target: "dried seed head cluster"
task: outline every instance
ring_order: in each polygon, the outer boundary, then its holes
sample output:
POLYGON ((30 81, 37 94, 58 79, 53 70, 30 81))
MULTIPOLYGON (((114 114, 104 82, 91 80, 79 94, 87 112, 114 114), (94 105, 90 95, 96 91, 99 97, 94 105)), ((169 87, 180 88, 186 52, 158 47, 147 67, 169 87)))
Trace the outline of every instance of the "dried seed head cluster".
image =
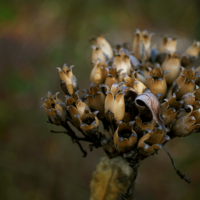
POLYGON ((62 90, 66 95, 64 100, 58 99, 57 94, 53 95, 49 92, 47 98, 43 98, 44 103, 42 107, 45 108, 49 122, 56 125, 62 126, 66 129, 65 133, 72 137, 73 141, 77 143, 85 155, 87 154, 82 148, 80 141, 88 141, 91 147, 102 147, 106 153, 110 158, 118 156, 122 156, 133 166, 140 161, 155 153, 162 148, 165 143, 176 137, 184 137, 200 130, 200 90, 198 86, 200 82, 200 68, 195 69, 192 65, 195 59, 197 59, 200 49, 200 42, 195 42, 181 55, 177 50, 177 42, 175 38, 167 37, 163 37, 160 45, 158 49, 154 48, 151 41, 153 34, 146 31, 141 31, 137 29, 134 35, 132 49, 128 49, 127 44, 119 44, 113 49, 103 36, 94 37, 91 39, 92 43, 92 63, 93 67, 90 77, 91 84, 89 89, 84 89, 85 96, 81 98, 78 95, 78 90, 77 81, 72 72, 72 67, 63 66, 63 69, 58 68, 62 90), (77 136, 69 124, 69 122, 82 133, 82 137, 77 136), (100 120, 103 124, 104 130, 99 129, 100 120))

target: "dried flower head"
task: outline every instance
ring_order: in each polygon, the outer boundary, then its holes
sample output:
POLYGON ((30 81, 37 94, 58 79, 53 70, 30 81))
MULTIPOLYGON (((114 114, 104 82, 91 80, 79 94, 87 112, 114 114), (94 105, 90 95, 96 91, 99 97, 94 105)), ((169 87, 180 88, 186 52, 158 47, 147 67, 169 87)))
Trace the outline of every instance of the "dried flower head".
MULTIPOLYGON (((86 152, 82 147, 80 141, 86 141, 90 143, 90 149, 95 148, 102 147, 105 152, 110 159, 119 156, 123 157, 128 162, 135 172, 140 161, 156 153, 162 148, 166 151, 163 147, 166 143, 176 137, 184 137, 196 132, 200 132, 200 67, 196 69, 193 65, 193 61, 198 58, 200 47, 200 43, 196 42, 181 55, 177 50, 177 40, 172 37, 163 37, 159 49, 153 47, 151 40, 153 34, 143 31, 137 29, 134 35, 133 42, 132 53, 129 49, 126 44, 118 44, 114 50, 114 54, 111 46, 103 36, 93 37, 92 56, 93 67, 90 77, 91 84, 89 89, 84 89, 85 96, 79 97, 78 92, 77 81, 72 72, 72 67, 63 66, 63 69, 58 68, 62 89, 66 95, 64 100, 57 99, 57 93, 53 96, 49 91, 48 98, 43 98, 44 103, 42 107, 46 110, 48 121, 53 124, 62 126, 66 129, 65 133, 69 135, 73 141, 77 143, 85 156, 86 152), (70 125, 75 127, 82 135, 80 138, 70 125), (103 126, 101 129, 100 120, 103 126)), ((191 181, 174 167, 182 178, 189 182, 191 181)))

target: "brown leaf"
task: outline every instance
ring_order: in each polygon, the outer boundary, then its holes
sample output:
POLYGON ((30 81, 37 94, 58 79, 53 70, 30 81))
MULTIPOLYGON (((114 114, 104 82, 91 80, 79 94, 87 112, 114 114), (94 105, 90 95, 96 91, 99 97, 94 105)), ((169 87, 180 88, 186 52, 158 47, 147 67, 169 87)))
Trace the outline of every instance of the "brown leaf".
POLYGON ((166 127, 165 127, 163 122, 160 116, 160 104, 156 96, 150 92, 148 91, 145 92, 141 94, 136 98, 135 103, 139 111, 141 116, 143 116, 142 119, 145 120, 149 121, 150 120, 153 118, 154 122, 160 126, 163 130, 167 131, 166 127))

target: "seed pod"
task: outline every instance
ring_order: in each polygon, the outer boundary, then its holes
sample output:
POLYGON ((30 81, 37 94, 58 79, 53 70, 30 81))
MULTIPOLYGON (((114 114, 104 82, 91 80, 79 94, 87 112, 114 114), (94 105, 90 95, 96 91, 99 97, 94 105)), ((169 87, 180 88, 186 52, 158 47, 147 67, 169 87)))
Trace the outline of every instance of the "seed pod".
POLYGON ((111 59, 113 56, 113 52, 112 48, 106 39, 101 35, 97 37, 93 37, 92 40, 93 44, 97 47, 97 46, 101 47, 102 50, 106 57, 108 57, 108 59, 111 59))
POLYGON ((41 108, 44 108, 46 111, 46 113, 50 122, 56 125, 61 125, 66 119, 66 117, 63 109, 60 105, 61 99, 60 101, 57 97, 58 93, 57 93, 54 95, 53 96, 51 92, 48 92, 48 98, 43 98, 41 99, 45 102, 44 103, 41 108))
POLYGON ((177 41, 176 38, 168 37, 163 37, 162 40, 159 50, 160 53, 164 53, 168 52, 169 54, 173 54, 176 50, 177 45, 177 41))
POLYGON ((129 74, 131 69, 131 64, 130 59, 128 55, 122 52, 123 53, 117 54, 115 55, 112 66, 116 66, 118 72, 120 70, 123 72, 121 73, 125 73, 129 74))
POLYGON ((171 85, 175 79, 179 76, 180 72, 180 67, 181 69, 180 62, 180 56, 176 53, 172 54, 172 55, 168 53, 167 53, 164 61, 161 66, 161 67, 163 71, 167 71, 169 72, 166 76, 165 78, 168 85, 171 85))
POLYGON ((149 33, 145 30, 141 32, 139 29, 136 29, 134 36, 133 44, 133 48, 134 56, 138 59, 143 61, 144 60, 148 60, 150 58, 151 52, 151 39, 153 35, 153 33, 149 33))
POLYGON ((99 119, 103 119, 105 115, 104 112, 105 96, 101 91, 100 88, 96 87, 93 83, 91 83, 90 88, 90 90, 85 90, 86 94, 87 104, 90 108, 95 110, 98 111, 99 111, 98 116, 99 119))
POLYGON ((160 93, 162 95, 158 98, 160 99, 163 99, 166 94, 167 90, 167 86, 165 78, 165 74, 167 73, 163 73, 163 72, 159 65, 155 65, 157 66, 155 68, 150 70, 150 74, 147 78, 146 85, 149 90, 154 94, 156 94, 160 93))
POLYGON ((100 46, 96 46, 92 45, 92 61, 96 61, 95 62, 99 60, 100 60, 100 63, 103 64, 106 62, 106 58, 103 52, 101 47, 100 46))
POLYGON ((155 153, 156 150, 162 149, 162 144, 170 139, 168 135, 164 135, 161 129, 157 129, 156 131, 151 131, 143 136, 139 141, 138 144, 138 148, 141 154, 148 156, 155 153))
POLYGON ((96 62, 92 62, 94 63, 94 66, 91 72, 90 79, 90 81, 94 83, 97 87, 98 86, 103 83, 104 83, 105 80, 107 75, 107 71, 105 67, 103 65, 102 67, 101 61, 99 58, 96 62))
POLYGON ((78 92, 80 91, 76 91, 74 94, 74 97, 68 96, 70 95, 65 95, 65 102, 66 106, 73 105, 71 104, 77 103, 75 102, 79 99, 78 92))
POLYGON ((130 151, 132 147, 133 148, 136 145, 137 141, 137 135, 133 129, 128 125, 121 121, 118 124, 117 130, 115 132, 113 137, 115 148, 118 150, 116 151, 123 152, 130 151))
POLYGON ((198 58, 198 57, 200 50, 200 42, 198 41, 194 41, 193 45, 192 45, 185 51, 185 55, 195 56, 193 57, 197 58, 198 58))
POLYGON ((187 93, 192 93, 194 91, 195 85, 195 80, 189 78, 193 78, 193 76, 189 75, 192 73, 188 72, 186 73, 185 69, 183 68, 181 68, 182 70, 181 74, 179 76, 176 80, 176 82, 174 82, 172 89, 172 93, 175 93, 178 100, 182 98, 182 96, 186 94, 187 93))
POLYGON ((139 128, 140 132, 142 130, 148 130, 146 129, 153 130, 154 128, 154 121, 153 118, 150 122, 148 118, 148 122, 147 119, 145 119, 139 115, 135 117, 135 122, 139 128), (142 118, 143 118, 143 121, 142 120, 142 118))
POLYGON ((75 104, 75 106, 71 105, 67 107, 67 111, 69 115, 74 126, 81 129, 85 134, 89 134, 90 135, 94 133, 97 131, 99 124, 98 118, 96 116, 97 112, 92 113, 86 103, 83 102, 79 99, 78 99, 75 104))
POLYGON ((194 43, 189 47, 188 48, 182 56, 181 59, 181 65, 185 67, 191 65, 198 57, 200 50, 200 42, 198 41, 194 41, 194 43))
POLYGON ((118 72, 116 67, 115 65, 111 67, 109 67, 105 70, 107 70, 107 75, 105 81, 105 83, 104 84, 111 88, 114 83, 118 83, 122 82, 122 78, 121 71, 123 70, 118 70, 118 72))
POLYGON ((86 107, 83 114, 81 115, 79 114, 76 116, 79 120, 80 124, 80 128, 83 132, 89 136, 93 136, 92 135, 97 133, 98 128, 99 124, 98 118, 96 116, 98 112, 99 111, 92 113, 88 107, 86 107))
POLYGON ((138 94, 140 94, 144 92, 146 88, 146 86, 140 81, 136 80, 135 75, 134 77, 135 73, 133 72, 130 78, 127 74, 124 74, 124 82, 125 80, 124 86, 133 88, 137 93, 138 94))
POLYGON ((118 121, 123 119, 125 114, 125 107, 124 96, 124 92, 121 92, 119 89, 119 85, 118 83, 114 83, 111 88, 111 89, 106 92, 105 107, 105 114, 107 118, 107 114, 109 110, 110 111, 114 114, 115 119, 118 121))
POLYGON ((195 112, 194 110, 193 112, 193 107, 189 105, 185 107, 185 109, 181 112, 180 112, 177 118, 172 125, 171 130, 172 134, 178 137, 184 137, 190 134, 196 130, 200 128, 200 122, 199 118, 200 116, 200 112, 199 110, 195 112))
POLYGON ((60 79, 61 87, 64 93, 68 95, 72 95, 78 90, 78 86, 76 78, 73 74, 72 71, 73 65, 68 68, 66 64, 64 64, 63 69, 59 68, 57 68, 59 72, 60 76, 60 79))
POLYGON ((181 100, 183 100, 186 105, 192 105, 194 110, 196 110, 200 108, 200 104, 199 99, 198 101, 195 97, 195 91, 191 93, 188 93, 182 96, 181 100))
POLYGON ((166 126, 170 126, 170 125, 177 116, 180 108, 182 107, 183 103, 183 101, 176 101, 176 96, 174 93, 173 96, 169 99, 165 99, 163 103, 161 105, 161 117, 165 125, 166 126))

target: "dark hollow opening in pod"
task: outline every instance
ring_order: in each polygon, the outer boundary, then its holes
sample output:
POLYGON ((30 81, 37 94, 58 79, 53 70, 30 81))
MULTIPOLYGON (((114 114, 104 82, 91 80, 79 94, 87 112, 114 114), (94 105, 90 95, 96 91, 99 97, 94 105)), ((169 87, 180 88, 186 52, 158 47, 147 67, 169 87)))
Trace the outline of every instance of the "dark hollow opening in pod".
POLYGON ((120 130, 118 133, 118 136, 123 138, 127 138, 127 139, 131 136, 132 132, 131 130, 127 129, 122 129, 124 130, 120 130))
POLYGON ((82 122, 88 125, 89 125, 94 121, 94 117, 92 115, 91 117, 87 117, 83 119, 82 118, 82 122))
POLYGON ((146 104, 141 100, 137 100, 136 103, 140 106, 146 107, 146 104))

